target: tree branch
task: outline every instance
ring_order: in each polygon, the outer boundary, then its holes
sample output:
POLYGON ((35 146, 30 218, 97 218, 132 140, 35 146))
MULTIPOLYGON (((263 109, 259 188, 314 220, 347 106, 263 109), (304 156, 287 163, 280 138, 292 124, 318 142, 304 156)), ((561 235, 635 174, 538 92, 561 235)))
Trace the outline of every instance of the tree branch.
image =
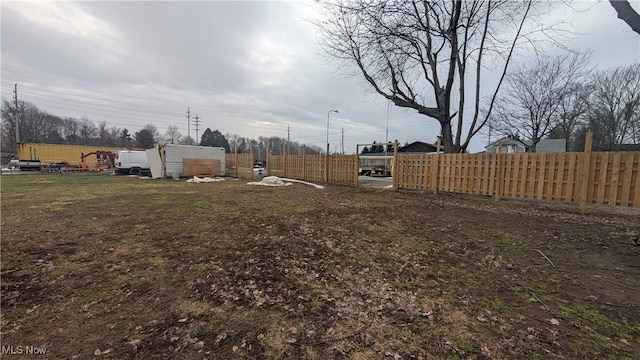
POLYGON ((609 0, 610 4, 615 10, 619 19, 623 20, 626 24, 630 26, 633 31, 640 34, 640 15, 634 11, 629 2, 625 0, 609 0))

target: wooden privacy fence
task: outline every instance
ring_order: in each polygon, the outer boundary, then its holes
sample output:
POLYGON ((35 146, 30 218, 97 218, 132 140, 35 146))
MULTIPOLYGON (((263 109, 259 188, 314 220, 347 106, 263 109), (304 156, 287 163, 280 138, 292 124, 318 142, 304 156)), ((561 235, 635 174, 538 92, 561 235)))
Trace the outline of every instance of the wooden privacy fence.
POLYGON ((225 158, 226 166, 226 174, 237 178, 252 179, 254 178, 253 166, 254 162, 252 153, 245 153, 241 154, 235 153, 233 154, 226 154, 225 158))
POLYGON ((269 155, 267 158, 267 166, 269 175, 315 182, 324 182, 344 184, 355 184, 357 173, 357 161, 355 155, 288 155, 269 155))
MULTIPOLYGON (((586 138, 585 153, 516 153, 452 154, 437 153, 421 154, 395 154, 392 168, 394 188, 415 189, 494 196, 496 200, 504 197, 569 202, 577 202, 583 211, 587 204, 598 204, 640 208, 640 152, 591 152, 591 132, 586 138)), ((315 182, 325 182, 343 184, 357 184, 358 155, 306 155, 303 151, 303 155, 267 155, 267 174, 315 182)), ((227 174, 253 180, 253 154, 235 154, 226 156, 227 174)))
POLYGON ((583 153, 449 154, 398 155, 395 163, 397 178, 394 182, 398 188, 452 192, 517 198, 572 202, 578 202, 583 209, 587 204, 602 204, 615 206, 640 207, 640 152, 607 152, 593 153, 588 151, 583 153))

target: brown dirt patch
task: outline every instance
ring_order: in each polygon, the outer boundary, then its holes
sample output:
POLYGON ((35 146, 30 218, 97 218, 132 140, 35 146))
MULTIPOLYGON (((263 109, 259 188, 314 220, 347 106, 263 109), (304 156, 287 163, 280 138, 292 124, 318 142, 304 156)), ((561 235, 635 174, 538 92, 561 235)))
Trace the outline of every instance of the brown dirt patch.
POLYGON ((595 210, 583 215, 571 208, 510 201, 496 203, 487 199, 333 186, 320 190, 298 184, 283 188, 250 187, 241 181, 207 184, 76 174, 2 177, 1 327, 3 351, 33 346, 46 348, 48 359, 111 358, 115 359, 342 358, 368 359, 389 358, 423 359, 460 358, 640 358, 640 247, 630 245, 640 231, 640 218, 635 214, 595 210))

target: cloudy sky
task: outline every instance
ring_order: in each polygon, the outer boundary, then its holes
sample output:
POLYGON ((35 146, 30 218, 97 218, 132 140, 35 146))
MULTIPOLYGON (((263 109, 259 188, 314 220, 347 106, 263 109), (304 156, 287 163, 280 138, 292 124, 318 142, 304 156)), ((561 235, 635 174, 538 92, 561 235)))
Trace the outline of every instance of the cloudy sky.
MULTIPOLYGON (((116 2, 18 2, 2 0, 1 5, 1 86, 3 99, 12 99, 14 83, 18 83, 18 96, 55 115, 77 117, 86 116, 97 123, 102 121, 135 132, 148 123, 154 123, 163 134, 171 124, 178 126, 182 134, 187 134, 186 108, 201 119, 201 131, 207 127, 248 137, 269 136, 286 136, 289 126, 291 140, 325 147, 327 112, 334 108, 340 112, 331 114, 330 131, 331 150, 340 150, 341 128, 344 132, 346 153, 354 151, 356 143, 384 141, 387 118, 387 103, 358 78, 345 76, 338 64, 329 62, 318 45, 314 29, 308 20, 317 16, 318 9, 313 0, 284 1, 116 2)), ((570 48, 593 51, 592 64, 598 68, 616 67, 640 60, 640 37, 619 19, 607 1, 577 3, 578 12, 561 6, 553 15, 571 21, 570 30, 578 34, 566 44, 570 48)), ((392 106, 388 118, 389 140, 434 142, 440 130, 437 121, 392 106)), ((471 143, 470 152, 482 151, 487 139, 481 134, 471 143)), ((518 61, 527 61, 527 54, 521 54, 518 61)), ((634 8, 640 10, 640 1, 634 0, 634 8)), ((193 124, 190 133, 195 137, 193 124)))

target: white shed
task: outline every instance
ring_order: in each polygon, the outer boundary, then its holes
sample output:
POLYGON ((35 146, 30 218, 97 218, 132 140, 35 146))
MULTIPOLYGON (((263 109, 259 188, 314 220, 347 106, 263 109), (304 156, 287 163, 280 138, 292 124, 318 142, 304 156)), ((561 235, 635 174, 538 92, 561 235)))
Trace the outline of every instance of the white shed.
POLYGON ((163 176, 177 178, 183 176, 183 159, 219 160, 221 167, 221 173, 215 175, 225 176, 225 169, 226 165, 225 160, 225 149, 221 147, 213 147, 195 146, 183 145, 167 144, 162 147, 160 152, 161 154, 163 169, 163 176))

